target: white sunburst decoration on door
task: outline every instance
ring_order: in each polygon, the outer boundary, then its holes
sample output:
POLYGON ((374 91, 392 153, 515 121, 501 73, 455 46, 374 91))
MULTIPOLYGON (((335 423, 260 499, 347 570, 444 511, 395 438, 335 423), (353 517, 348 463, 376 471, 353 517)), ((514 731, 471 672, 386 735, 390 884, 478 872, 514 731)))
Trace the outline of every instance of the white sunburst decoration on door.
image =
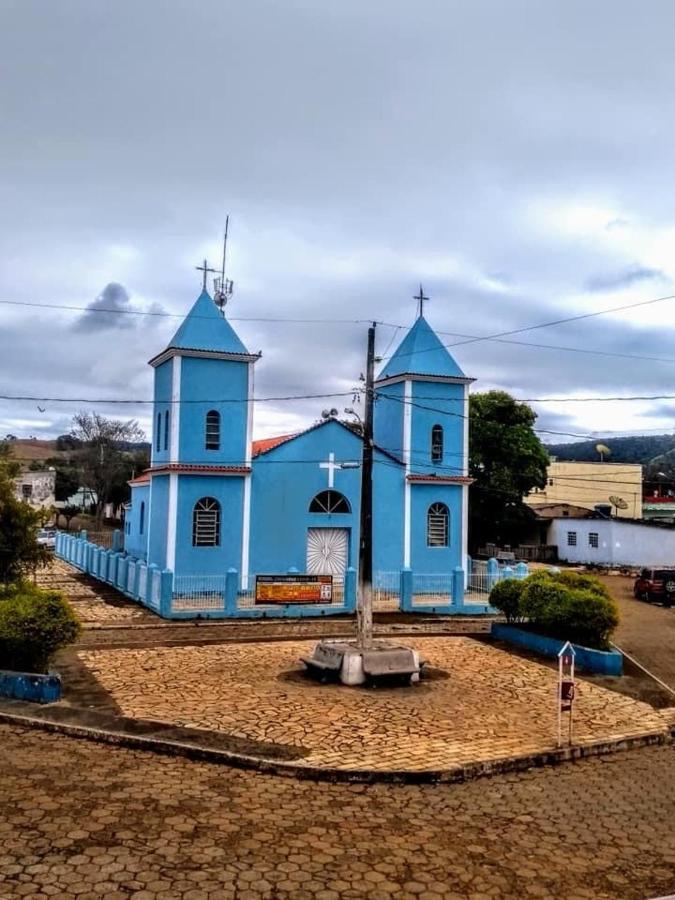
POLYGON ((310 528, 308 532, 307 549, 307 570, 309 574, 321 574, 337 576, 343 576, 347 565, 348 546, 347 529, 337 528, 310 528))

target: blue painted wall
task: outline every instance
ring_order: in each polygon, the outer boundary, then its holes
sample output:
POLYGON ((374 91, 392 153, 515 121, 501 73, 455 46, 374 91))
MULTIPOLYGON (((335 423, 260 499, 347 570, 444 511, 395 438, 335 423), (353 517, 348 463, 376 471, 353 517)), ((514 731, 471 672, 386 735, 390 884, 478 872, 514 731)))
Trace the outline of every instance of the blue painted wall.
POLYGON ((358 566, 358 546, 361 468, 335 471, 334 489, 345 495, 351 505, 351 513, 329 515, 309 513, 309 504, 315 495, 328 488, 328 472, 319 466, 319 461, 327 461, 330 452, 334 453, 336 462, 361 461, 362 445, 360 438, 336 422, 330 422, 253 459, 251 525, 251 573, 283 573, 291 566, 306 571, 307 529, 313 527, 348 528, 350 532, 348 565, 358 566))
POLYGON ((244 476, 212 476, 178 475, 178 512, 176 542, 176 560, 175 571, 176 575, 199 574, 224 575, 230 567, 240 570, 241 560, 242 535, 243 485, 244 476), (214 497, 221 504, 221 534, 220 547, 192 547, 192 533, 193 511, 195 503, 203 497, 214 497))
POLYGON ((154 393, 152 439, 152 464, 167 463, 170 458, 170 442, 165 442, 166 430, 166 416, 169 415, 169 434, 170 436, 171 417, 174 413, 171 402, 172 386, 172 373, 173 359, 169 359, 154 370, 154 393), (159 436, 159 450, 158 445, 159 436))
POLYGON ((403 565, 404 497, 404 483, 405 469, 403 465, 398 465, 389 457, 384 454, 376 452, 374 458, 373 495, 373 532, 374 536, 373 559, 373 572, 377 584, 377 572, 397 572, 403 565))
POLYGON ((404 382, 398 382, 377 389, 376 399, 374 405, 374 439, 377 446, 387 451, 398 458, 402 458, 403 450, 403 423, 405 406, 403 402, 404 390, 404 382))
POLYGON ((414 381, 412 385, 412 420, 411 471, 426 474, 433 472, 445 475, 462 475, 464 411, 463 406, 464 385, 460 384, 419 381, 414 381), (433 426, 438 424, 443 428, 444 440, 444 449, 443 458, 439 464, 431 460, 431 435, 433 426))
POLYGON ((147 551, 147 545, 150 515, 150 484, 132 486, 132 500, 131 505, 128 509, 125 521, 124 540, 124 548, 130 555, 140 558, 145 558, 147 551), (145 509, 143 525, 143 529, 141 533, 141 514, 142 504, 145 504, 145 509))
POLYGON ((461 507, 462 487, 458 485, 438 484, 438 485, 412 484, 411 492, 411 567, 415 573, 450 573, 457 566, 462 566, 462 524, 461 507), (449 510, 449 547, 427 547, 427 514, 430 505, 437 502, 445 503, 449 510))
MULTIPOLYGON (((166 548, 167 532, 169 475, 159 475, 152 478, 151 487, 151 517, 148 548, 148 563, 157 565, 161 568, 166 567, 166 548)), ((135 503, 135 499, 132 508, 135 503)))
POLYGON ((180 425, 179 458, 181 462, 216 465, 231 465, 242 464, 246 457, 246 440, 248 381, 248 363, 225 360, 184 357, 182 361, 181 378, 181 400, 192 400, 204 398, 206 402, 181 403, 180 425), (206 414, 211 410, 217 410, 221 416, 221 437, 219 450, 205 450, 205 432, 206 414))

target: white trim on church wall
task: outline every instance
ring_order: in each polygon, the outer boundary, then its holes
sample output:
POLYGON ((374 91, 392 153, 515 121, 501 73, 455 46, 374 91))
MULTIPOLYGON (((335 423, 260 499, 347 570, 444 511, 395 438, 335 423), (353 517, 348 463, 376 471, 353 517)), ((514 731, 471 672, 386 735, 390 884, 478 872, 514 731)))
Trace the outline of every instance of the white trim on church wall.
MULTIPOLYGON (((250 532, 251 510, 251 484, 252 474, 247 474, 244 479, 243 491, 242 544, 241 569, 241 590, 248 590, 250 555, 250 532)), ((252 466, 252 440, 253 420, 254 368, 253 363, 248 364, 248 390, 247 413, 246 447, 245 452, 247 466, 252 466)))
POLYGON ((175 571, 176 548, 178 484, 178 477, 175 473, 169 475, 169 485, 167 519, 166 568, 175 571))
POLYGON ((171 412, 170 421, 171 428, 170 433, 170 462, 179 462, 180 411, 181 403, 180 405, 182 357, 177 355, 173 357, 172 364, 171 412))
POLYGON ((404 556, 403 563, 404 567, 410 567, 411 563, 411 486, 407 478, 411 467, 412 412, 412 381, 406 380, 404 384, 403 438, 403 460, 405 464, 404 501, 404 556))
MULTIPOLYGON (((462 562, 468 584, 468 523, 469 501, 469 486, 464 484, 462 492, 462 562)), ((464 387, 464 401, 463 408, 464 412, 463 429, 463 449, 462 470, 463 476, 468 476, 469 470, 469 388, 467 383, 464 387)))
POLYGON ((252 442, 253 420, 253 411, 254 405, 253 401, 254 389, 254 367, 253 363, 249 363, 248 368, 248 389, 247 412, 246 449, 246 465, 250 467, 252 460, 252 442))
POLYGON ((251 483, 251 474, 244 476, 244 482, 242 538, 241 584, 242 590, 248 590, 249 574, 250 541, 251 483))

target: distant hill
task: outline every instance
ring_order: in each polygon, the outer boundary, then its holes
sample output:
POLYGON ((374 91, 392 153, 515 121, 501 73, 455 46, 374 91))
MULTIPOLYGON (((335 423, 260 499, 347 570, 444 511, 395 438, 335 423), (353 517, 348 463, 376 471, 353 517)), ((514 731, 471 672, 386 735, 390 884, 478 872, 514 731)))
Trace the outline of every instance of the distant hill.
POLYGON ((675 450, 675 434, 647 435, 620 437, 611 439, 605 438, 580 442, 546 445, 549 454, 561 461, 599 461, 599 455, 595 448, 597 443, 602 443, 611 449, 611 456, 605 456, 605 462, 622 463, 633 463, 646 465, 654 458, 675 450))

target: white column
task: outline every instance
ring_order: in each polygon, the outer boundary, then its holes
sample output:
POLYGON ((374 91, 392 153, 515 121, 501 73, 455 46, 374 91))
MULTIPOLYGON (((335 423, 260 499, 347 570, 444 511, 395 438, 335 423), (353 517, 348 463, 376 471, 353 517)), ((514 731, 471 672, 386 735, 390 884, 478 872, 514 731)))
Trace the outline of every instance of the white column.
POLYGON ((167 520, 166 568, 175 571, 176 548, 177 520, 177 513, 178 475, 172 472, 169 476, 169 487, 167 520))
POLYGON ((403 561, 404 567, 409 567, 411 563, 411 486, 407 477, 410 473, 411 469, 412 414, 412 384, 411 380, 405 380, 404 385, 403 436, 403 460, 405 464, 404 499, 404 557, 403 561))
MULTIPOLYGON (((469 513, 469 485, 464 485, 462 489, 462 566, 465 572, 465 576, 468 580, 468 535, 469 513)), ((469 384, 464 384, 463 421, 463 441, 462 474, 467 477, 469 473, 469 384)))
MULTIPOLYGON (((243 494, 242 540, 241 571, 241 584, 243 591, 248 589, 250 558, 250 526, 252 473, 244 476, 243 494)), ((246 464, 249 468, 252 464, 252 436, 254 404, 253 400, 254 388, 254 363, 248 363, 248 387, 247 420, 245 458, 246 464)))
POLYGON ((179 456, 180 419, 181 369, 182 357, 177 355, 172 358, 172 383, 171 396, 172 404, 171 406, 170 454, 169 462, 178 462, 179 456))

